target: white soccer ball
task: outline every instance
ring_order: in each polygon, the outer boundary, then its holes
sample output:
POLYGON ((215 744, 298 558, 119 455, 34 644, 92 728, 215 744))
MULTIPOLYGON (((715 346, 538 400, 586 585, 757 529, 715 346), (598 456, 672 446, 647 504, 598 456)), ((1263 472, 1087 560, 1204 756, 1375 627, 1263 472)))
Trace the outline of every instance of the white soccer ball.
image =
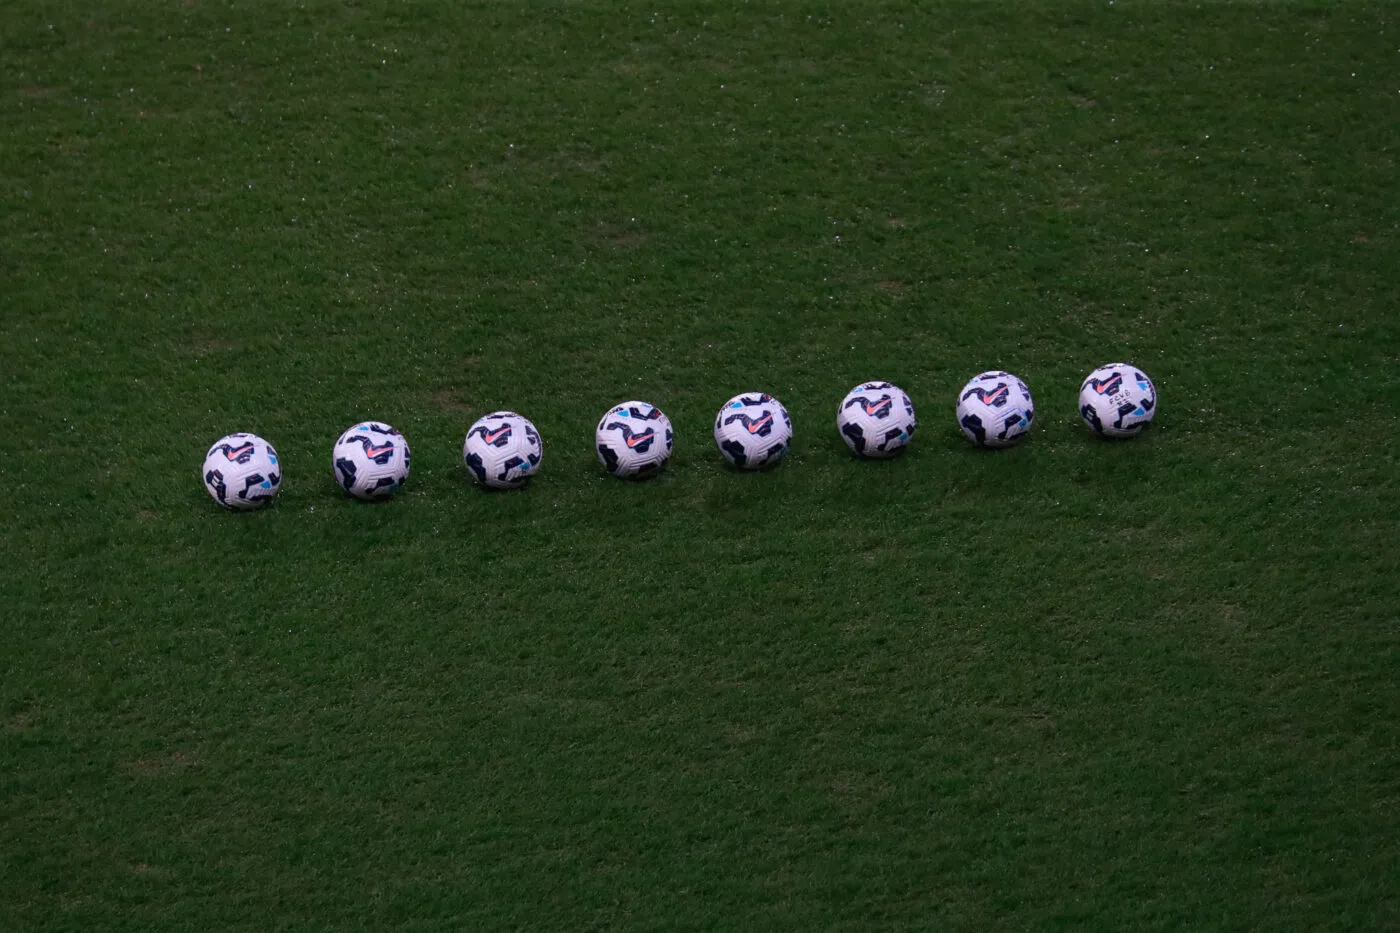
POLYGON ((350 495, 363 500, 379 499, 389 496, 401 486, 409 475, 411 458, 408 444, 401 433, 387 424, 373 421, 362 421, 346 430, 334 444, 332 456, 333 474, 337 482, 350 495))
POLYGON ((483 416, 472 425, 464 439, 463 458, 476 482, 491 489, 511 489, 521 486, 538 471, 543 454, 541 438, 533 423, 519 414, 509 411, 496 411, 483 416))
POLYGON ((280 488, 282 470, 275 449, 261 437, 250 433, 234 433, 221 438, 210 447, 205 458, 202 472, 204 485, 216 502, 229 509, 239 511, 253 510, 268 505, 276 496, 280 488))
POLYGON ((972 378, 961 391, 956 408, 957 421, 964 434, 977 445, 992 448, 1002 448, 1014 445, 1029 431, 1035 416, 1032 397, 1025 383, 1014 375, 1003 371, 987 371, 972 378))
POLYGON ((792 434, 791 420, 785 407, 770 395, 763 393, 744 393, 731 398, 718 412, 714 428, 714 439, 724 457, 738 469, 756 470, 778 462, 788 450, 792 434))
POLYGON ((863 458, 889 458, 900 452, 911 440, 917 424, 913 405, 907 394, 900 388, 888 382, 872 381, 854 387, 843 399, 837 413, 837 426, 842 438, 853 454, 863 458))
POLYGON ((1099 434, 1111 437, 1133 437, 1140 433, 1153 419, 1156 411, 1156 394, 1154 385, 1144 372, 1129 363, 1110 363, 1091 372, 1082 385, 1079 396, 1080 413, 1087 426, 1099 434))
POLYGON ((613 475, 625 478, 645 478, 660 472, 668 463, 673 445, 673 432, 671 422, 661 410, 644 401, 633 400, 622 403, 610 409, 599 422, 594 435, 599 461, 613 475))

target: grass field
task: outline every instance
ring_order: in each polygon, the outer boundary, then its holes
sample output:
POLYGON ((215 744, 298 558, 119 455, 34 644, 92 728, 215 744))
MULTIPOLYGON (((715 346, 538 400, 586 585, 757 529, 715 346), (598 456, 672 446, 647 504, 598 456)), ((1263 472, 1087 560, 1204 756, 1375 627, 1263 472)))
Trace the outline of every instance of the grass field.
POLYGON ((1400 7, 1362 2, 837 3, 55 2, 0 7, 0 409, 9 437, 0 464, 0 931, 611 930, 1376 930, 1400 928, 1400 345, 1396 301, 1400 272, 1400 7), (366 506, 339 495, 328 460, 335 435, 364 416, 392 422, 414 446, 411 483, 394 501, 366 506), (666 475, 642 485, 605 477, 592 454, 592 425, 611 403, 651 399, 675 421, 678 450, 666 475), (239 516, 215 508, 197 476, 208 443, 235 429, 262 433, 282 452, 286 482, 273 509, 239 516), (906 456, 879 464, 850 459, 832 423, 845 390, 872 377, 899 382, 918 404, 922 427, 906 456), (466 426, 501 406, 533 418, 546 444, 542 472, 524 492, 475 490, 459 457, 466 426), (1039 403, 1034 434, 1009 452, 975 451, 955 429, 953 398, 967 377, 994 366, 1023 376, 1039 403), (726 470, 708 435, 717 405, 747 389, 774 392, 796 423, 792 456, 760 476, 726 470), (1098 441, 1078 421, 1075 396, 1084 373, 1117 358, 1137 361, 1158 383, 1161 414, 1148 434, 1127 444, 1098 441))

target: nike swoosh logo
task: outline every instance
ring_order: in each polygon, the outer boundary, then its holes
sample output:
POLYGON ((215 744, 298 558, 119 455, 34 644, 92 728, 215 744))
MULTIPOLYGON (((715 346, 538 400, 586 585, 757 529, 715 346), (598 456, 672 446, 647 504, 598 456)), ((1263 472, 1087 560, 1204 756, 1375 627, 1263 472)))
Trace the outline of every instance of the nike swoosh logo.
POLYGON ((627 447, 634 448, 640 444, 653 439, 654 433, 649 431, 641 435, 634 435, 626 439, 627 447))
POLYGON ((495 440, 504 434, 509 432, 511 428, 507 426, 498 429, 494 432, 483 434, 483 439, 486 444, 493 444, 495 440))
POLYGON ((387 444, 380 447, 370 445, 366 447, 366 455, 371 459, 392 451, 394 448, 392 444, 387 444))
POLYGON ((230 449, 225 450, 226 459, 232 461, 252 450, 254 446, 250 443, 246 443, 238 448, 230 449))
POLYGON ((891 400, 887 399, 879 402, 872 406, 868 403, 864 404, 865 413, 868 415, 874 415, 881 409, 892 405, 891 400))
POLYGON ((752 422, 746 426, 750 434, 756 433, 764 426, 772 420, 772 415, 766 415, 765 417, 756 422, 752 422))

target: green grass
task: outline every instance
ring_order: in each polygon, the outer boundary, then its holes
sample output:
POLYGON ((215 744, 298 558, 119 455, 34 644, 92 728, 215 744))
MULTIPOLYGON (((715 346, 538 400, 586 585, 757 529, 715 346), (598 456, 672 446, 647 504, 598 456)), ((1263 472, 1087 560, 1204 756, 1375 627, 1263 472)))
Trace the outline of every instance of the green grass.
POLYGON ((1378 930, 1400 926, 1400 483, 1397 471, 1400 20, 1389 3, 389 3, 108 3, 9 4, 0 14, 0 415, 9 431, 0 471, 0 930, 1378 930), (394 501, 367 507, 337 494, 328 455, 337 432, 363 416, 392 422, 414 445, 411 485, 394 501), (216 436, 254 430, 278 445, 287 478, 275 508, 249 516, 221 513, 199 486, 199 458, 216 436), (785 401, 798 431, 790 460, 761 476, 725 470, 708 437, 713 411, 734 392, 763 389, 785 401), (676 422, 677 457, 649 484, 617 483, 596 467, 589 431, 610 403, 651 399, 676 422), (832 425, 846 389, 870 377, 895 380, 912 394, 923 424, 908 455, 887 464, 852 461, 832 425), (498 406, 532 417, 547 448, 542 473, 520 494, 476 491, 458 457, 467 424, 498 406), (994 366, 1022 375, 1039 402, 1034 435, 1009 452, 973 451, 953 426, 952 398, 968 376, 994 366), (1132 443, 1100 443, 1077 422, 1075 391, 1093 366, 1132 358, 1158 383, 1159 423, 1132 443))

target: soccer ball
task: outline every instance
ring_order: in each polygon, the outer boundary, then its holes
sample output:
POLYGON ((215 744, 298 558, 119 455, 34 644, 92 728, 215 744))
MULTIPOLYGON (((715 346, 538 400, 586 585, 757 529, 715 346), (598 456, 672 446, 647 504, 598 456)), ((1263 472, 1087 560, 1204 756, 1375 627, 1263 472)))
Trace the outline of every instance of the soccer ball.
POLYGON ((735 467, 746 470, 756 470, 779 461, 788 450, 792 434, 791 420, 787 411, 779 401, 765 393, 744 393, 736 396, 727 401, 717 414, 714 429, 715 442, 726 459, 735 467))
POLYGON ((1154 418, 1156 409, 1156 392, 1152 381, 1140 370, 1128 363, 1110 363, 1091 372, 1082 385, 1079 396, 1080 413, 1086 424, 1098 434, 1113 437, 1133 437, 1140 433, 1154 418))
POLYGON ((613 475, 625 478, 645 478, 660 472, 667 464, 673 447, 673 432, 671 422, 661 410, 646 402, 634 400, 622 403, 610 409, 599 422, 595 434, 596 446, 600 462, 613 475))
POLYGON ((966 436, 977 445, 992 448, 1002 448, 1014 445, 1028 432, 1034 419, 1033 399, 1025 383, 1014 375, 1003 371, 989 371, 977 375, 966 384, 960 394, 956 409, 957 422, 966 436))
POLYGON ((844 398, 837 412, 837 426, 844 441, 854 455, 865 458, 886 458, 894 456, 910 442, 916 428, 916 418, 912 402, 904 391, 888 382, 874 381, 855 386, 844 398))
POLYGON ((384 498, 396 491, 408 477, 410 469, 410 449, 404 437, 394 428, 381 422, 364 421, 350 428, 342 434, 333 447, 332 461, 333 473, 337 481, 349 495, 364 500, 384 498))
POLYGON ((472 425, 464 440, 463 457, 476 482, 490 489, 510 489, 522 486, 537 471, 542 459, 542 444, 540 436, 533 423, 519 414, 509 411, 496 411, 483 416, 472 425))
POLYGON ((279 491, 282 472, 276 451, 267 441, 251 433, 234 433, 221 438, 210 447, 205 458, 202 473, 205 487, 217 503, 231 510, 244 511, 260 508, 270 503, 279 491))

